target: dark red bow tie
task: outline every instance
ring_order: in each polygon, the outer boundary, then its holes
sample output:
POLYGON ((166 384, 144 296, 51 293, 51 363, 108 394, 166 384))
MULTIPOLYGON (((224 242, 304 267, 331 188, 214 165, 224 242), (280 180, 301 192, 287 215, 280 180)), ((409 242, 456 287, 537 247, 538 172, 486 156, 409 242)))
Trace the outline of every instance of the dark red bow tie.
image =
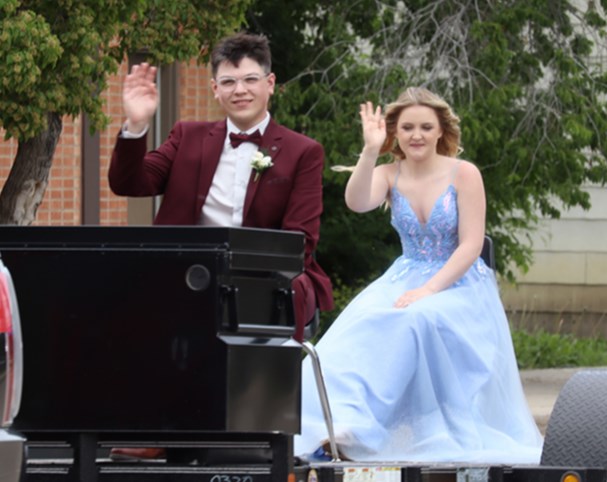
POLYGON ((262 140, 262 136, 259 130, 257 130, 251 134, 239 133, 240 134, 234 133, 230 133, 229 136, 231 144, 233 148, 237 148, 241 143, 246 142, 251 142, 259 146, 261 145, 262 140))

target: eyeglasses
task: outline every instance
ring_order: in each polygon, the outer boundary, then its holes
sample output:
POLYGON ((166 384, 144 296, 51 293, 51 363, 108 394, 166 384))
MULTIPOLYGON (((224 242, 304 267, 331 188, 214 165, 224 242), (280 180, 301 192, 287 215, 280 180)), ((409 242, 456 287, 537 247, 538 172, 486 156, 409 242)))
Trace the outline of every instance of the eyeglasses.
POLYGON ((254 88, 260 83, 262 79, 266 78, 270 75, 269 73, 264 75, 256 74, 249 74, 242 77, 236 77, 224 76, 217 79, 216 82, 218 86, 221 90, 227 91, 234 90, 239 82, 247 88, 254 88))

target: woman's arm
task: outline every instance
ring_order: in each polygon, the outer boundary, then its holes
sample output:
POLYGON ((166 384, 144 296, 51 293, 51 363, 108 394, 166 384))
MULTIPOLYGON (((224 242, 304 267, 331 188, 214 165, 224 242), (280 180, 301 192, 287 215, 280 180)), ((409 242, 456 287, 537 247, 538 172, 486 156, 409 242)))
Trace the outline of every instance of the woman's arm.
POLYGON ((363 130, 364 146, 358 161, 348 181, 345 192, 345 202, 350 209, 356 212, 365 212, 375 209, 385 201, 389 188, 389 184, 385 166, 376 166, 377 159, 386 136, 386 128, 380 107, 374 108, 371 101, 361 105, 360 113, 363 130))
POLYGON ((428 281, 427 285, 436 292, 440 291, 450 286, 462 276, 480 256, 484 240, 486 205, 484 186, 480 172, 476 166, 468 162, 462 162, 456 176, 455 185, 457 190, 458 208, 458 232, 459 242, 458 246, 442 269, 428 281))

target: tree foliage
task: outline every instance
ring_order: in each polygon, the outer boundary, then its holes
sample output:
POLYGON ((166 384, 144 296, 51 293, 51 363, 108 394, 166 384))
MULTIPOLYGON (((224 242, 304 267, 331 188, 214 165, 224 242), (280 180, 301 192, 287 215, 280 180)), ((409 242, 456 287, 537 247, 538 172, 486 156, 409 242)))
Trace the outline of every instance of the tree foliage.
POLYGON ((5 137, 19 140, 17 157, 0 199, 0 222, 32 222, 37 204, 32 204, 28 213, 14 211, 16 206, 25 199, 42 199, 56 141, 49 143, 49 127, 53 127, 50 140, 61 132, 61 116, 87 114, 93 129, 99 129, 106 125, 100 93, 106 88, 108 76, 114 73, 129 52, 145 51, 153 62, 163 64, 195 58, 205 62, 210 45, 220 37, 235 30, 242 23, 249 0, 64 0, 2 0, 0 7, 0 125, 5 131, 5 137), (24 189, 26 183, 34 190, 24 189), (45 169, 34 169, 44 164, 45 169), (33 159, 35 154, 43 158, 33 159), (36 173, 35 179, 29 173, 36 173))
POLYGON ((325 207, 319 258, 334 277, 348 281, 367 279, 383 269, 400 248, 388 225, 388 213, 380 211, 362 216, 347 212, 342 198, 347 175, 329 170, 335 164, 354 164, 362 144, 358 116, 359 104, 367 99, 386 104, 408 85, 423 85, 447 98, 462 120, 463 157, 477 164, 483 173, 487 195, 487 231, 496 241, 498 270, 512 279, 512 264, 525 270, 531 260, 531 246, 524 239, 542 216, 558 218, 561 209, 576 206, 590 208, 589 197, 584 188, 589 182, 603 184, 607 179, 607 146, 603 138, 607 129, 605 25, 607 1, 529 0, 406 0, 340 0, 332 1, 300 0, 286 7, 286 0, 256 0, 247 16, 250 28, 267 34, 272 40, 278 76, 284 83, 274 102, 274 114, 282 121, 322 141, 327 152, 325 207))

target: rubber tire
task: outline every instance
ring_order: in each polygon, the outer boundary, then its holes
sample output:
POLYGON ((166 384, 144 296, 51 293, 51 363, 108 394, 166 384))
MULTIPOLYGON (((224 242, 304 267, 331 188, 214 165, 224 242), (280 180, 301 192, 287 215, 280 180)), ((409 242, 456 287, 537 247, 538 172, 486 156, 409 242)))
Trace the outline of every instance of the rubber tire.
POLYGON ((573 375, 560 392, 558 396, 547 426, 540 465, 547 466, 590 467, 607 468, 607 370, 601 369, 580 371, 573 375))

